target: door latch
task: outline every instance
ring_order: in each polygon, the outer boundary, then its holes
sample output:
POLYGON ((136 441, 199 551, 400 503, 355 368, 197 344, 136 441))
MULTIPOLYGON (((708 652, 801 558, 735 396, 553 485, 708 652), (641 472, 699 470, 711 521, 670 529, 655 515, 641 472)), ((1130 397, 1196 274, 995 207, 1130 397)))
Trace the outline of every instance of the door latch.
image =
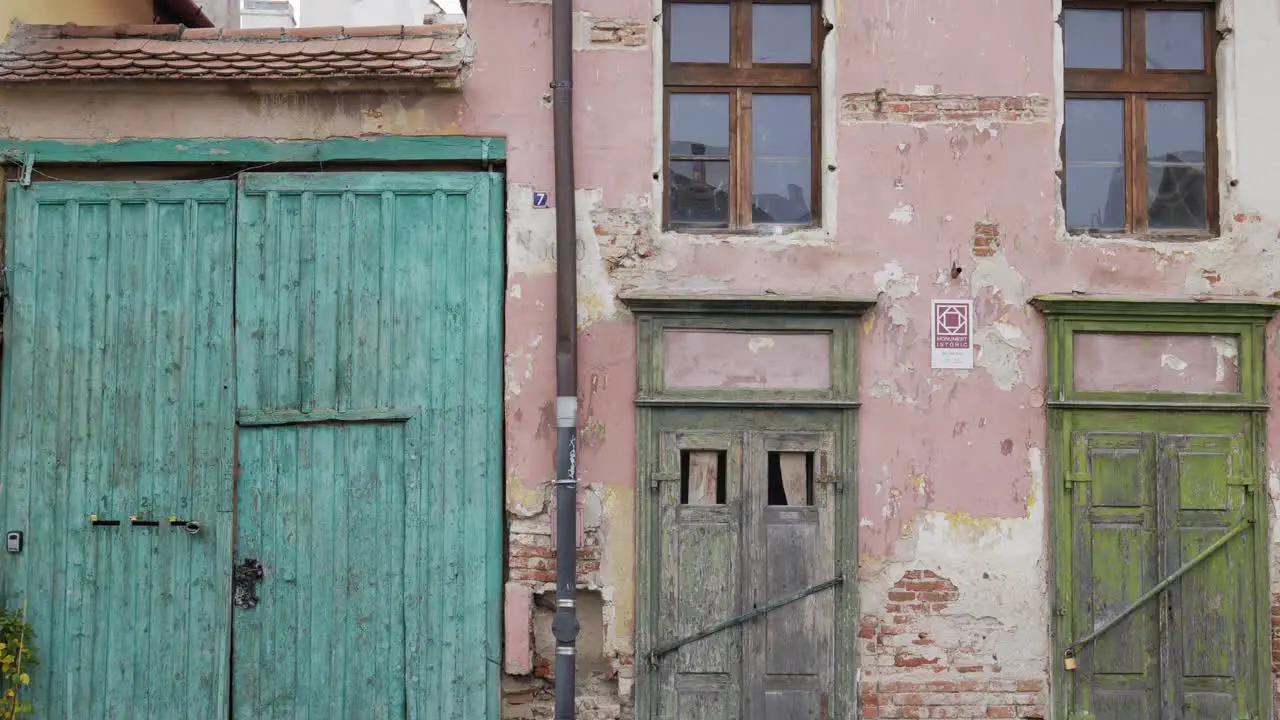
POLYGON ((245 609, 252 609, 258 604, 257 585, 264 577, 264 569, 260 562, 251 557, 233 567, 233 604, 236 608, 245 609))

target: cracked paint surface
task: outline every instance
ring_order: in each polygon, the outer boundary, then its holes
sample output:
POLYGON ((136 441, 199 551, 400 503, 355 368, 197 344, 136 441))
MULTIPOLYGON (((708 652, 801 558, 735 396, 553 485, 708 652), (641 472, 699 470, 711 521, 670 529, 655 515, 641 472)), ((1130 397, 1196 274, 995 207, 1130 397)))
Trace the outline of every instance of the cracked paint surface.
MULTIPOLYGON (((1236 69, 1223 89, 1222 237, 1204 242, 1155 242, 1129 237, 1069 237, 1063 227, 1059 184, 1060 98, 1052 3, 943 0, 925 10, 903 3, 827 5, 832 25, 824 147, 824 228, 740 238, 665 232, 659 226, 663 207, 654 148, 660 101, 653 51, 662 36, 652 3, 639 0, 584 0, 579 22, 604 19, 608 36, 581 35, 575 76, 580 352, 580 469, 584 526, 584 585, 601 593, 604 641, 616 691, 625 699, 632 671, 635 600, 635 326, 616 296, 626 292, 769 294, 879 298, 878 307, 859 323, 858 549, 864 564, 859 592, 879 614, 891 587, 911 572, 931 571, 954 585, 958 597, 920 621, 920 630, 955 648, 950 663, 1042 669, 1047 661, 1045 343, 1042 319, 1026 303, 1032 295, 1054 292, 1151 297, 1272 296, 1280 293, 1280 216, 1272 192, 1280 182, 1280 136, 1274 132, 1273 70, 1280 19, 1260 4, 1229 3, 1221 55, 1236 69), (975 367, 972 371, 932 370, 929 357, 928 304, 934 298, 970 298, 974 301, 975 367), (983 637, 961 658, 964 637, 983 637)), ((0 90, 0 137, 107 139, 131 136, 316 138, 398 134, 495 135, 507 139, 507 275, 505 327, 506 504, 512 537, 543 544, 551 529, 554 426, 555 196, 549 209, 532 208, 532 192, 553 189, 549 6, 517 0, 475 4, 470 21, 477 49, 475 69, 461 93, 441 95, 394 93, 252 94, 215 84, 171 102, 155 87, 130 85, 65 93, 42 87, 0 90)), ((1238 348, 1219 340, 1204 349, 1160 349, 1151 361, 1122 353, 1112 383, 1161 372, 1168 382, 1215 387, 1236 382, 1238 348)), ((1269 412, 1268 456, 1280 456, 1280 416, 1269 412)), ((787 348, 751 341, 747 355, 775 358, 787 348)), ((1267 464, 1271 498, 1280 493, 1280 461, 1267 464)), ((522 568, 538 594, 550 586, 535 569, 522 568)), ((1280 360, 1273 326, 1267 340, 1268 363, 1280 360)), ((1269 396, 1280 397, 1280 377, 1270 374, 1269 396)))

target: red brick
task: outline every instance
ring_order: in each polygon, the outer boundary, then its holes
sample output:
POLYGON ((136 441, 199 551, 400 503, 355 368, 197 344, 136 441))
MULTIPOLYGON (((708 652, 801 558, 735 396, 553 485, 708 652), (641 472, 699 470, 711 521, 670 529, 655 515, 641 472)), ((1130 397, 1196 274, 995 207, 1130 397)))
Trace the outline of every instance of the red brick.
POLYGON ((1013 718, 1017 717, 1015 708, 1007 706, 992 706, 987 708, 986 716, 989 718, 1013 718))
POLYGON ((948 589, 948 584, 942 581, 936 580, 916 580, 912 581, 903 581, 896 586, 906 590, 915 591, 939 591, 948 589))
POLYGON ((1024 693, 1037 693, 1043 691, 1044 685, 1042 682, 1031 680, 1019 680, 1016 685, 1016 691, 1024 693))
POLYGON ((938 658, 926 658, 913 655, 900 654, 894 657, 894 665, 900 667, 921 667, 938 663, 938 658))

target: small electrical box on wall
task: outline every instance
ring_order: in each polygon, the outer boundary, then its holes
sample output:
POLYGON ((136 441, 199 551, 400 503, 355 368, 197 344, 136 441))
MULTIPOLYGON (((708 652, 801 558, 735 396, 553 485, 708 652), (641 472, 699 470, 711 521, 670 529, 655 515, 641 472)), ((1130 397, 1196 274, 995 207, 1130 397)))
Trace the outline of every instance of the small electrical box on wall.
POLYGON ((23 545, 23 533, 19 531, 11 531, 6 533, 6 550, 10 553, 18 553, 22 551, 23 545))

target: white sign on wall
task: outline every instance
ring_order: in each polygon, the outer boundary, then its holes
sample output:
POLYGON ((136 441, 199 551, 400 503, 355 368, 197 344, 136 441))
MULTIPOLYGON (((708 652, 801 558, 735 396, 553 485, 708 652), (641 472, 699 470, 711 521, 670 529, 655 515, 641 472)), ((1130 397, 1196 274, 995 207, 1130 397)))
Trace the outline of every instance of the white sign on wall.
POLYGON ((931 316, 931 364, 934 369, 972 369, 974 362, 972 324, 972 300, 933 300, 931 316))

